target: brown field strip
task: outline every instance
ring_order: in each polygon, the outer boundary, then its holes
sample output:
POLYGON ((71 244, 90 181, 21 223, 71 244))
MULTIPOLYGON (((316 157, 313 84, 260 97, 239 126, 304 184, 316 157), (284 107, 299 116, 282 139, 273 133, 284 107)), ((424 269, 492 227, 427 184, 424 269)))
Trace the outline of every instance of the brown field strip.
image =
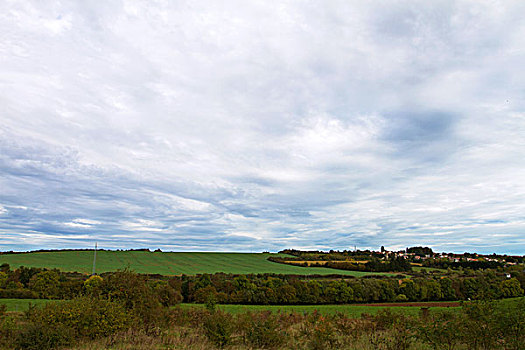
POLYGON ((361 264, 365 264, 369 261, 364 261, 344 260, 332 260, 328 261, 324 260, 320 261, 304 260, 300 261, 294 260, 288 260, 283 262, 286 262, 284 263, 297 265, 307 263, 309 267, 310 265, 315 264, 324 265, 329 262, 334 262, 338 263, 345 262, 361 264))

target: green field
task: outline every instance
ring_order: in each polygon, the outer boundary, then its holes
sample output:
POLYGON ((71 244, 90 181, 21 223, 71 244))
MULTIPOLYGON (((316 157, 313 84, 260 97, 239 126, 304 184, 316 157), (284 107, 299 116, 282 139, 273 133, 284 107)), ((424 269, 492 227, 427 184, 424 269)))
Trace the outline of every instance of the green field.
POLYGON ((425 271, 428 273, 434 272, 441 273, 447 273, 447 269, 434 268, 418 266, 412 266, 413 271, 419 272, 424 271, 425 271))
MULTIPOLYGON (((218 305, 217 308, 231 313, 241 313, 249 311, 264 311, 268 310, 274 312, 287 312, 310 313, 316 310, 323 314, 333 314, 337 312, 341 312, 356 317, 360 317, 362 313, 374 314, 383 309, 388 308, 395 312, 412 315, 417 315, 420 311, 420 307, 391 307, 371 306, 351 304, 352 305, 260 305, 218 305)), ((28 309, 30 303, 37 306, 41 306, 49 302, 60 302, 59 300, 33 299, 0 299, 0 304, 7 304, 7 311, 24 311, 28 309)), ((204 308, 204 304, 182 304, 175 307, 188 308, 204 308)), ((459 307, 445 308, 447 307, 432 307, 431 310, 454 309, 459 309, 459 307)))
POLYGON ((3 304, 7 305, 7 311, 24 311, 28 309, 29 308, 29 304, 32 304, 37 306, 41 306, 51 301, 52 300, 42 299, 0 299, 0 304, 3 304))
MULTIPOLYGON (((337 311, 355 317, 360 317, 362 313, 375 314, 381 310, 385 309, 389 309, 393 312, 397 312, 409 315, 417 315, 421 312, 421 308, 413 306, 409 307, 405 306, 388 306, 390 307, 360 305, 356 304, 351 304, 347 305, 264 305, 218 305, 217 308, 224 311, 232 313, 241 313, 249 311, 259 311, 286 312, 311 313, 316 310, 322 314, 335 314, 337 311)), ((461 307, 431 307, 430 311, 446 310, 457 310, 461 307)), ((191 308, 193 307, 202 308, 205 306, 201 304, 182 304, 177 307, 186 308, 191 308)))
MULTIPOLYGON (((382 273, 373 273, 339 270, 316 267, 301 267, 271 262, 266 259, 270 256, 286 256, 281 254, 259 253, 217 253, 195 252, 184 253, 135 251, 97 251, 96 273, 102 273, 128 267, 138 273, 169 275, 212 273, 220 272, 236 274, 255 274, 264 273, 310 275, 315 274, 323 275, 336 274, 359 277, 359 276, 382 273)), ((55 268, 65 271, 75 271, 85 273, 91 273, 93 261, 93 251, 57 251, 53 252, 36 252, 20 254, 0 254, 0 264, 7 263, 13 268, 17 268, 21 266, 46 268, 50 269, 55 268)))
MULTIPOLYGON (((323 314, 333 314, 337 312, 341 312, 358 317, 363 313, 374 314, 383 309, 387 308, 393 311, 411 315, 415 315, 419 313, 421 308, 417 306, 373 306, 354 304, 346 305, 217 305, 217 308, 232 313, 240 313, 248 311, 264 311, 268 310, 274 312, 300 312, 298 313, 312 312, 316 310, 323 314)), ((39 306, 43 305, 48 302, 60 302, 60 300, 32 299, 0 299, 0 304, 6 304, 8 311, 25 311, 30 303, 39 306)), ((525 297, 506 299, 498 301, 500 305, 510 308, 515 308, 519 302, 524 300, 525 297)), ((205 308, 204 304, 192 304, 184 303, 175 307, 188 308, 205 308)), ((430 311, 446 310, 459 310, 461 307, 430 307, 430 311)))

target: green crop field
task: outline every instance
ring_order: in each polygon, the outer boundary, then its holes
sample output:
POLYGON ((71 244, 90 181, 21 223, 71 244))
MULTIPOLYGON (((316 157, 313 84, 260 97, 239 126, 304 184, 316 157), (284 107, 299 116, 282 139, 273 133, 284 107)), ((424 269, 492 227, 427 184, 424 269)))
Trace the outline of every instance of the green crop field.
MULTIPOLYGON (((353 276, 359 276, 382 273, 373 273, 339 270, 316 267, 301 267, 276 263, 266 260, 270 256, 279 256, 279 254, 261 253, 218 253, 196 252, 183 253, 135 251, 97 251, 96 273, 112 271, 128 267, 138 273, 169 275, 212 273, 220 272, 238 274, 255 274, 264 273, 310 275, 315 274, 323 275, 334 274, 353 276)), ((55 268, 65 271, 75 271, 85 273, 91 273, 93 261, 93 251, 56 251, 52 252, 36 252, 20 254, 0 254, 0 264, 7 263, 13 268, 24 266, 28 267, 55 268)))

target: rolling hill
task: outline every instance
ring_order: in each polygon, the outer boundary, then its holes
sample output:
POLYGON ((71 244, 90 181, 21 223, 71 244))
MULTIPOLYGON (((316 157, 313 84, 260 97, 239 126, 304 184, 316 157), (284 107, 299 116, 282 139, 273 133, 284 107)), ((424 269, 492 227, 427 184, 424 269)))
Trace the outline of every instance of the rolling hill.
MULTIPOLYGON (((264 273, 310 275, 315 274, 323 275, 336 274, 360 277, 372 273, 339 270, 315 267, 301 267, 276 263, 266 260, 270 256, 278 256, 283 254, 259 253, 226 253, 204 252, 159 252, 137 251, 97 251, 96 273, 102 273, 128 267, 138 273, 169 275, 212 273, 220 272, 238 274, 255 274, 264 273)), ((19 254, 0 254, 0 264, 7 263, 13 268, 21 266, 31 267, 56 268, 65 271, 75 271, 85 273, 91 273, 93 260, 93 251, 53 251, 49 252, 34 252, 19 254)))

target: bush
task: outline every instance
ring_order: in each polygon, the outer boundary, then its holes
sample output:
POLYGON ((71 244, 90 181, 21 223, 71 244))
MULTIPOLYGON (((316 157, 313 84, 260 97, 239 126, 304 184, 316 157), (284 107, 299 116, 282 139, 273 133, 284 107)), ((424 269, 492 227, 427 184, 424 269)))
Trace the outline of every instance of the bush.
POLYGON ((0 298, 15 299, 38 299, 38 295, 36 292, 26 289, 0 289, 0 298))
MULTIPOLYGON (((70 337, 80 338, 84 337, 93 339, 98 337, 107 336, 130 327, 133 320, 121 303, 104 300, 88 298, 85 297, 59 303, 49 303, 40 309, 31 309, 27 313, 28 320, 34 324, 32 331, 36 334, 43 331, 47 337, 47 331, 38 330, 41 325, 43 328, 56 329, 62 331, 67 330, 67 336, 70 337)), ((49 336, 53 339, 62 339, 50 331, 49 336)))
POLYGON ((471 349, 488 349, 497 348, 496 344, 498 337, 496 325, 495 305, 493 302, 485 301, 475 301, 473 302, 463 304, 462 311, 462 333, 464 342, 468 344, 471 349))
POLYGON ((34 323, 27 326, 18 336, 16 340, 16 349, 31 350, 44 350, 57 348, 57 347, 71 344, 74 338, 72 329, 64 325, 55 325, 51 327, 48 325, 40 323, 34 323))
POLYGON ((396 296, 395 301, 398 302, 404 302, 408 301, 408 300, 407 296, 403 294, 400 294, 396 296))
POLYGON ((173 306, 182 302, 182 294, 167 283, 158 283, 155 287, 155 292, 161 304, 166 307, 173 306))
POLYGON ((29 282, 29 288, 38 294, 40 298, 50 298, 52 299, 57 297, 59 289, 59 274, 55 271, 49 270, 40 272, 32 276, 29 282))
POLYGON ((525 337, 525 298, 520 299, 516 305, 503 305, 501 301, 495 311, 496 327, 498 332, 502 337, 506 349, 519 350, 525 350, 525 345, 524 341, 525 337))
POLYGON ((158 297, 152 288, 148 284, 145 276, 137 274, 127 269, 125 270, 116 272, 106 276, 100 286, 101 292, 101 298, 117 301, 123 304, 125 308, 133 312, 137 317, 137 321, 143 324, 146 328, 151 327, 158 323, 163 315, 163 311, 158 297))
POLYGON ((454 349, 457 344, 461 341, 461 334, 462 322, 458 315, 454 312, 444 311, 443 312, 432 314, 431 318, 421 320, 417 328, 417 338, 431 345, 435 349, 454 349))
POLYGON ((335 327, 331 320, 319 314, 316 309, 312 314, 311 313, 301 327, 301 333, 306 339, 307 348, 313 350, 336 349, 339 344, 335 327))
POLYGON ((230 343, 233 329, 232 324, 232 316, 229 314, 220 311, 216 311, 208 314, 203 323, 203 327, 207 338, 211 341, 217 346, 221 348, 230 343))
POLYGON ((0 347, 1 349, 5 348, 12 347, 20 331, 20 325, 16 321, 14 317, 10 316, 4 316, 0 318, 0 347))
POLYGON ((103 282, 103 278, 97 275, 91 275, 87 280, 83 282, 83 287, 87 295, 98 296, 100 293, 101 286, 103 282))
POLYGON ((250 312, 239 316, 237 321, 240 331, 243 336, 245 343, 250 345, 255 348, 267 348, 265 349, 275 348, 282 344, 286 335, 284 331, 280 329, 279 318, 269 311, 265 312, 252 313, 250 312))

